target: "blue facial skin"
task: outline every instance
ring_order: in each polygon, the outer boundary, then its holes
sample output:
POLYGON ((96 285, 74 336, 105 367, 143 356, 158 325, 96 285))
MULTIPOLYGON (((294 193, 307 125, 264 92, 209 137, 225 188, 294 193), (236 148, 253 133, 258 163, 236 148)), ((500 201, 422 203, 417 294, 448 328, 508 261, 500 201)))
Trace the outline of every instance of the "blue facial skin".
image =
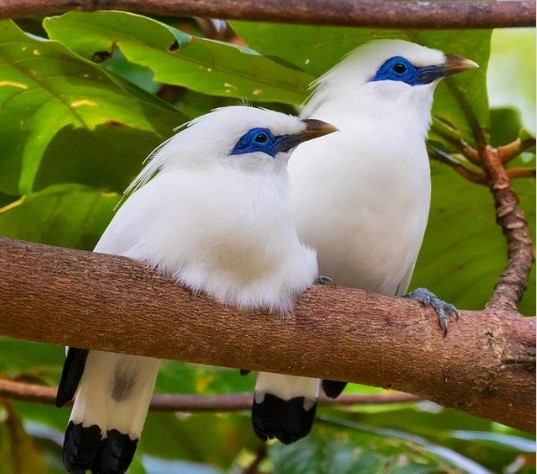
POLYGON ((286 152, 301 142, 299 135, 287 135, 275 136, 266 128, 253 128, 240 138, 229 155, 234 155, 258 152, 264 153, 274 158, 278 152, 286 152))
POLYGON ((389 59, 379 68, 375 75, 370 81, 381 81, 385 80, 400 81, 412 86, 427 84, 445 76, 445 70, 443 65, 419 67, 415 66, 406 59, 400 56, 396 56, 389 59))

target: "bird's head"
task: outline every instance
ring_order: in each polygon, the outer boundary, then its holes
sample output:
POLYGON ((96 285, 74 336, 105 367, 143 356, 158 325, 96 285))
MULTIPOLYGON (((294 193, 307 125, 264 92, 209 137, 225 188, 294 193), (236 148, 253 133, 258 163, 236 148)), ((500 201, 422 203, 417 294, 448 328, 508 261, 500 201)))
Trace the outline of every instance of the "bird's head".
POLYGON ((244 106, 230 106, 216 109, 191 121, 178 133, 154 151, 145 167, 130 187, 129 192, 143 185, 158 171, 177 168, 204 169, 210 170, 226 168, 241 169, 245 171, 259 171, 264 173, 285 170, 290 154, 300 143, 337 131, 335 127, 319 120, 308 119, 302 120, 296 117, 273 111, 244 106))
POLYGON ((476 63, 465 58, 401 40, 378 40, 361 46, 352 52, 342 61, 318 80, 315 84, 316 90, 307 106, 307 115, 324 103, 338 101, 350 104, 355 103, 375 111, 377 106, 385 111, 385 107, 422 109, 428 114, 431 106, 434 88, 442 78, 459 72, 478 67, 476 63))

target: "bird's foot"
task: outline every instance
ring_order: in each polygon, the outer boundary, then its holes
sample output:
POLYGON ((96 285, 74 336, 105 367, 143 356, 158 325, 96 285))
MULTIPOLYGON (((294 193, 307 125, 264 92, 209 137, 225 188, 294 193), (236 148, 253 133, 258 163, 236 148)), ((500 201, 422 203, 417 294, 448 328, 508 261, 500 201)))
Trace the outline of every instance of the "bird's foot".
POLYGON ((337 286, 336 285, 331 278, 323 275, 318 275, 314 282, 316 284, 317 284, 329 286, 334 288, 337 286))
POLYGON ((405 297, 421 302, 424 306, 432 306, 438 314, 439 322, 445 336, 447 335, 448 325, 448 315, 454 314, 457 321, 459 318, 459 314, 457 308, 452 304, 446 302, 437 297, 434 293, 425 288, 419 288, 407 294, 405 297))

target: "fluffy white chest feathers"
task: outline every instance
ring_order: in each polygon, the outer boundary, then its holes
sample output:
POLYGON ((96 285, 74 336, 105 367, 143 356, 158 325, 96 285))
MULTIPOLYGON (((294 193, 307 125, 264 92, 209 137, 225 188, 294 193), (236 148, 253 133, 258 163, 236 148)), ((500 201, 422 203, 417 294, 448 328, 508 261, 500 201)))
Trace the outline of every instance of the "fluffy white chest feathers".
MULTIPOLYGON (((362 121, 352 118, 336 120, 337 113, 315 114, 323 118, 330 116, 342 133, 318 141, 315 147, 305 146, 291 162, 289 167, 292 183, 291 211, 301 240, 317 249, 320 272, 335 279, 338 284, 394 294, 406 271, 414 262, 421 244, 428 216, 430 197, 430 175, 427 155, 423 141, 392 129, 388 135, 382 126, 376 126, 364 116, 362 121), (307 164, 305 158, 301 154, 308 154, 307 164)), ((386 128, 393 124, 388 121, 386 128)))
POLYGON ((113 223, 101 239, 96 251, 118 253, 147 263, 192 289, 203 291, 219 301, 241 307, 251 308, 262 307, 280 311, 289 309, 295 296, 306 289, 317 275, 316 253, 299 242, 287 209, 287 177, 284 171, 275 175, 241 171, 232 169, 200 170, 196 169, 164 171, 133 194, 119 211, 113 223))

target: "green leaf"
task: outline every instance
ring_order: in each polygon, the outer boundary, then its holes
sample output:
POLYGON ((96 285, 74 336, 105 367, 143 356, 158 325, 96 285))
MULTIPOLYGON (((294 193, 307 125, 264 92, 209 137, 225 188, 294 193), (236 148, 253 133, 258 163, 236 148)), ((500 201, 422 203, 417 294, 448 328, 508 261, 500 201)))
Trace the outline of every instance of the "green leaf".
POLYGON ((36 448, 31 438, 25 431, 21 422, 10 404, 0 403, 0 464, 3 474, 45 474, 48 472, 42 455, 36 448))
POLYGON ((269 453, 274 466, 274 472, 280 474, 352 474, 356 473, 371 474, 381 473, 385 474, 459 472, 465 472, 461 469, 454 469, 441 458, 424 448, 417 437, 410 439, 393 435, 395 431, 390 429, 390 434, 378 433, 362 424, 334 421, 322 416, 322 422, 319 418, 311 435, 287 447, 279 443, 272 445, 269 453))
MULTIPOLYGON (((86 153, 104 160, 112 160, 119 148, 116 143, 116 134, 106 133, 106 129, 118 127, 143 132, 138 139, 130 132, 128 139, 135 142, 124 152, 129 154, 138 143, 142 152, 135 155, 134 162, 138 164, 150 148, 170 135, 172 127, 184 121, 183 117, 163 102, 119 79, 112 80, 102 68, 80 58, 58 43, 31 36, 23 32, 10 21, 2 21, 0 25, 0 118, 2 125, 0 136, 0 191, 10 194, 25 194, 31 191, 43 157, 52 152, 58 152, 57 148, 49 149, 57 133, 61 130, 84 130, 86 153), (148 143, 147 134, 154 135, 152 143, 148 143), (92 133, 100 125, 102 133, 92 133)), ((72 153, 78 143, 69 143, 70 155, 60 154, 55 160, 76 162, 78 153, 72 153)), ((66 145, 66 135, 61 135, 59 144, 66 145)), ((73 140, 80 138, 77 134, 68 136, 73 140)), ((120 140, 125 140, 127 132, 123 132, 120 140)), ((60 174, 61 166, 55 168, 60 174)))
POLYGON ((455 430, 446 434, 451 438, 463 440, 484 442, 499 449, 503 449, 511 451, 513 450, 517 452, 521 451, 531 453, 535 453, 536 450, 534 441, 516 436, 497 433, 493 433, 484 431, 455 430))
POLYGON ((120 197, 117 193, 104 192, 96 189, 77 185, 58 185, 46 189, 42 191, 24 196, 0 209, 0 235, 58 246, 92 250, 111 219, 120 197))
MULTIPOLYGON (((496 281, 507 265, 506 243, 500 228, 496 223, 493 201, 488 188, 471 183, 461 177, 445 165, 432 162, 432 199, 427 230, 414 275, 411 284, 411 288, 425 286, 443 299, 452 303, 462 309, 482 309, 491 295, 496 281)), ((520 204, 526 215, 532 236, 535 242, 535 193, 533 180, 513 180, 513 186, 520 199, 520 204)), ((524 314, 535 314, 535 269, 533 269, 528 287, 519 310, 524 314)))
POLYGON ((306 74, 280 65, 246 48, 188 35, 155 20, 129 13, 108 11, 87 13, 81 12, 70 12, 58 17, 47 18, 43 24, 51 38, 60 41, 73 51, 88 59, 94 58, 96 53, 106 57, 115 45, 130 62, 150 68, 154 73, 154 80, 163 83, 183 86, 201 93, 261 101, 277 101, 293 104, 299 103, 304 99, 307 86, 312 78, 306 74))
POLYGON ((190 393, 211 394, 241 392, 249 391, 253 390, 255 383, 253 376, 241 376, 238 370, 225 368, 186 363, 177 361, 164 361, 158 375, 156 386, 156 391, 172 393, 190 393))
POLYGON ((234 413, 204 413, 182 414, 150 412, 144 428, 144 433, 140 442, 140 449, 142 454, 167 459, 182 459, 228 467, 243 449, 257 450, 262 443, 254 436, 249 417, 234 413), (161 435, 166 432, 166 436, 161 435))
POLYGON ((490 131, 491 145, 495 147, 507 144, 515 140, 519 137, 519 133, 522 127, 521 122, 520 112, 513 108, 495 108, 491 109, 491 124, 490 131))
POLYGON ((54 385, 58 383, 65 354, 64 348, 47 344, 11 339, 0 336, 0 374, 5 377, 23 379, 27 381, 38 382, 44 382, 54 385))

